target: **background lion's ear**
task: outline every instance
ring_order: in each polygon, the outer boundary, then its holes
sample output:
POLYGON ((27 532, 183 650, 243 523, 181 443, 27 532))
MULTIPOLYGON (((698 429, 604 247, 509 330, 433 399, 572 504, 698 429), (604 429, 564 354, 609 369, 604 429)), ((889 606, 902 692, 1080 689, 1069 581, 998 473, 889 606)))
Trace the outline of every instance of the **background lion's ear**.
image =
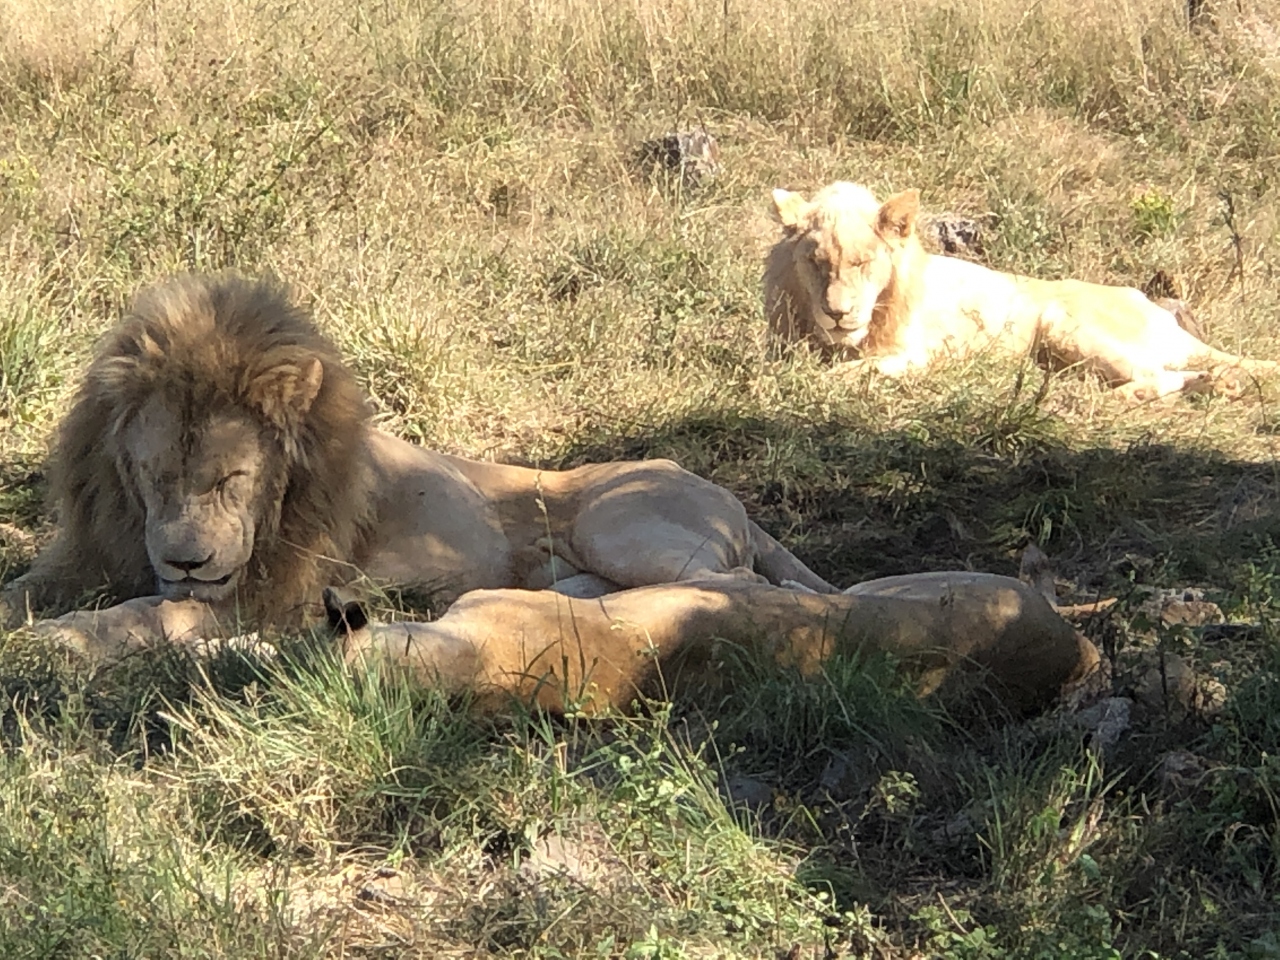
POLYGON ((292 361, 275 364, 254 378, 249 388, 249 400, 261 409, 268 418, 278 423, 283 423, 308 411, 318 394, 323 381, 323 364, 319 358, 312 357, 298 362, 292 361))
POLYGON ((772 191, 772 198, 775 218, 785 227, 792 228, 798 226, 803 217, 804 211, 808 203, 803 195, 783 189, 777 188, 772 191))
POLYGON ((880 208, 877 218, 877 231, 882 236, 888 238, 906 238, 913 232, 920 207, 920 195, 918 189, 910 189, 889 197, 880 208))

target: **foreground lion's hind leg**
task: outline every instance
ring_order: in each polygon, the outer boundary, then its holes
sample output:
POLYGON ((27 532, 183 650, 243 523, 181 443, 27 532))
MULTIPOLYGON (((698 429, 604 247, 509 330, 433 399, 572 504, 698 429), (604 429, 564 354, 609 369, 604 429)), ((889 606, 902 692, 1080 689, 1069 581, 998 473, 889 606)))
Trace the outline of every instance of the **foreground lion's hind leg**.
POLYGON ((775 538, 753 521, 748 521, 755 554, 755 567, 769 583, 794 589, 798 588, 807 592, 822 594, 835 594, 840 592, 837 588, 811 570, 797 557, 775 538))
POLYGON ((752 565, 754 553, 745 507, 727 490, 681 469, 671 461, 657 460, 600 469, 592 483, 579 494, 580 507, 566 541, 580 571, 594 574, 625 588, 707 578, 752 565))

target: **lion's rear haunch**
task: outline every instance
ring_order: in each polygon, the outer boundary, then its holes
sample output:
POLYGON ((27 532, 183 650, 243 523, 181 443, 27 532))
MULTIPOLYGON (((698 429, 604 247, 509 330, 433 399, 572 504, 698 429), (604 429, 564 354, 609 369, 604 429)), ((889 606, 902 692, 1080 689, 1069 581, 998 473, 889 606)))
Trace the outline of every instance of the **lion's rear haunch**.
POLYGON ((330 562, 350 559, 369 507, 361 457, 369 415, 363 394, 337 352, 281 283, 226 275, 181 277, 141 293, 125 318, 104 337, 57 436, 50 466, 50 491, 59 526, 56 538, 23 581, 36 605, 66 607, 87 590, 105 588, 119 600, 156 593, 159 577, 145 541, 150 495, 124 438, 144 410, 158 410, 175 429, 180 449, 171 452, 163 482, 189 489, 201 465, 199 435, 219 417, 235 419, 255 432, 261 470, 255 477, 252 553, 237 575, 234 602, 247 615, 270 622, 295 621, 331 575, 330 562))

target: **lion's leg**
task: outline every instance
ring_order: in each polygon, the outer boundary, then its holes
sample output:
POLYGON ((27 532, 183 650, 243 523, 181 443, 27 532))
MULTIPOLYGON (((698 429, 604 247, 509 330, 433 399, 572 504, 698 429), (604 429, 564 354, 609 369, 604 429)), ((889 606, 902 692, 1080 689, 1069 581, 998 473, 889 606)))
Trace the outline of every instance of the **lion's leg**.
POLYGON ((1216 349, 1201 341, 1185 331, 1180 331, 1185 339, 1185 348, 1188 358, 1185 365, 1206 367, 1212 369, 1239 369, 1254 373, 1262 373, 1274 371, 1280 367, 1275 361, 1248 358, 1216 349))
POLYGON ((904 352, 880 356, 864 357, 840 362, 832 366, 829 371, 830 375, 845 377, 857 376, 869 370, 894 379, 900 378, 913 371, 927 366, 929 358, 910 353, 904 352))
POLYGON ((1183 392, 1201 392, 1209 388, 1212 380, 1206 371, 1162 370, 1152 372, 1140 373, 1133 379, 1116 387, 1115 392, 1129 400, 1143 402, 1167 398, 1183 392))
POLYGON ((141 649, 165 643, 193 647, 215 638, 232 636, 236 631, 234 622, 220 617, 209 604, 193 599, 177 601, 154 597, 131 600, 98 610, 76 611, 54 619, 37 622, 34 627, 37 633, 93 661, 110 662, 141 649))
POLYGON ((1140 305, 1147 319, 1146 326, 1120 324, 1119 329, 1131 335, 1133 340, 1119 334, 1100 338, 1098 353, 1103 362, 1130 368, 1127 380, 1150 382, 1139 385, 1139 390, 1163 396, 1182 391, 1211 390, 1231 396, 1239 395, 1245 388, 1248 375, 1268 373, 1279 368, 1275 362, 1242 357, 1213 348, 1177 324, 1167 312, 1151 305, 1144 300, 1140 305))
POLYGON ((620 471, 584 491, 569 536, 569 546, 582 572, 595 574, 624 588, 728 576, 736 580, 756 576, 749 570, 754 554, 750 527, 743 505, 726 490, 685 471, 669 461, 651 461, 620 471))
POLYGON ((732 562, 740 557, 746 559, 747 544, 739 547, 714 526, 717 518, 709 518, 708 530, 658 517, 647 520, 643 518, 607 530, 596 529, 588 525, 575 531, 575 542, 582 554, 590 559, 591 573, 624 588, 697 580, 725 579, 769 582, 745 564, 732 562))
POLYGON ((1243 357, 1221 351, 1195 340, 1198 350, 1191 359, 1193 364, 1206 366, 1213 379, 1212 388, 1214 392, 1233 398, 1241 396, 1249 387, 1254 377, 1274 373, 1280 366, 1277 362, 1243 357))
MULTIPOLYGON (((1173 396, 1183 392, 1199 392, 1208 386, 1209 374, 1204 370, 1153 366, 1151 358, 1134 349, 1132 345, 1107 335, 1102 330, 1081 328, 1076 333, 1070 346, 1074 353, 1084 358, 1087 366, 1115 388, 1116 393, 1132 401, 1151 401, 1173 396)), ((1176 328, 1179 335, 1188 336, 1180 328, 1176 328)))

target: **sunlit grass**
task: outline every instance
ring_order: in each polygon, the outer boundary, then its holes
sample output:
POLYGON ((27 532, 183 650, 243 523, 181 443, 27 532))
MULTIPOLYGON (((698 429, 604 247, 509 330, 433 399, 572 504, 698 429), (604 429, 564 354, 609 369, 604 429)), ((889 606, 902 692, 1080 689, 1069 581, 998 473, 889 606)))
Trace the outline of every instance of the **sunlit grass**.
POLYGON ((906 696, 885 664, 834 664, 814 683, 735 662, 724 685, 603 722, 526 717, 483 723, 435 694, 350 675, 324 653, 324 637, 292 638, 275 664, 158 653, 92 677, 19 631, 0 639, 5 754, 0 759, 0 956, 497 956, 663 958, 718 956, 1261 957, 1275 954, 1277 605, 1276 384, 1233 402, 1201 398, 1133 407, 1088 381, 986 357, 903 382, 828 377, 814 356, 770 360, 761 339, 760 260, 778 232, 766 213, 770 187, 812 190, 840 176, 887 191, 920 186, 927 210, 988 216, 987 261, 998 268, 1141 286, 1158 268, 1173 276, 1217 346, 1279 359, 1276 241, 1280 241, 1280 23, 1263 0, 1216 5, 1217 26, 1188 29, 1180 2, 814 2, 789 10, 756 0, 595 3, 309 0, 291 4, 13 0, 0 11, 0 557, 19 570, 52 519, 39 511, 41 453, 91 345, 138 287, 183 268, 273 271, 303 290, 367 387, 385 428, 453 453, 554 466, 615 457, 669 456, 735 490, 758 519, 834 582, 947 566, 1015 573, 1020 548, 1035 541, 1055 559, 1064 596, 1120 595, 1116 615, 1088 629, 1118 659, 1113 693, 1129 696, 1150 651, 1176 652, 1225 685, 1228 703, 1211 718, 1140 710, 1116 753, 1098 756, 1066 717, 1020 724, 906 696), (697 190, 671 190, 633 164, 639 140, 702 123, 720 140, 722 175, 697 190), (1139 606, 1152 588, 1198 586, 1253 628, 1223 638, 1151 624, 1139 606), (1172 750, 1189 751, 1192 777, 1167 774, 1172 750))

